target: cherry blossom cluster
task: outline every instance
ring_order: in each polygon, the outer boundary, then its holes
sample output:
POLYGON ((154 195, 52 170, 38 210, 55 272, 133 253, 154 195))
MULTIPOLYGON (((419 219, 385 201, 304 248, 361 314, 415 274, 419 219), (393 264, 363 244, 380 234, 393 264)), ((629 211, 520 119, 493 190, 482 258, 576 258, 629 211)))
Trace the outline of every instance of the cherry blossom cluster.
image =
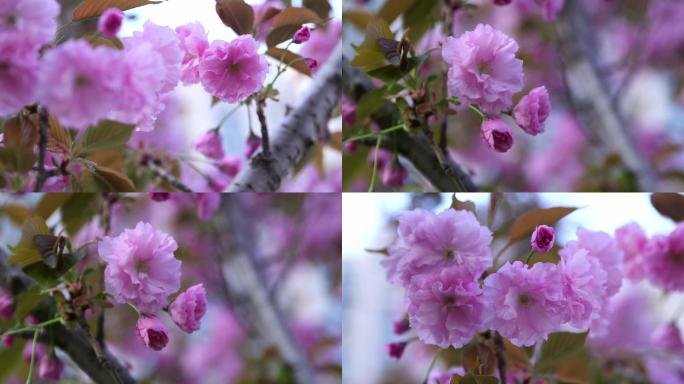
POLYGON ((442 47, 442 57, 449 66, 447 85, 450 96, 456 98, 460 108, 476 106, 482 114, 481 138, 491 148, 499 152, 507 152, 513 145, 513 135, 509 123, 502 118, 503 114, 511 115, 519 127, 528 134, 535 135, 542 133, 551 108, 548 91, 542 86, 533 89, 513 107, 513 96, 523 90, 524 84, 523 62, 515 56, 519 48, 514 39, 488 25, 479 24, 473 31, 466 32, 458 38, 448 37, 442 47))
POLYGON ((184 332, 191 333, 199 329, 201 320, 207 310, 206 293, 202 284, 195 285, 178 295, 172 303, 168 306, 169 296, 180 290, 181 280, 181 262, 175 258, 174 253, 178 247, 176 241, 169 235, 153 227, 148 223, 139 222, 134 228, 125 230, 115 237, 104 237, 98 244, 98 254, 106 264, 104 280, 107 293, 111 296, 114 302, 134 306, 140 315, 137 325, 137 333, 146 346, 154 350, 162 350, 169 341, 168 330, 157 314, 163 310, 169 312, 172 320, 184 332))

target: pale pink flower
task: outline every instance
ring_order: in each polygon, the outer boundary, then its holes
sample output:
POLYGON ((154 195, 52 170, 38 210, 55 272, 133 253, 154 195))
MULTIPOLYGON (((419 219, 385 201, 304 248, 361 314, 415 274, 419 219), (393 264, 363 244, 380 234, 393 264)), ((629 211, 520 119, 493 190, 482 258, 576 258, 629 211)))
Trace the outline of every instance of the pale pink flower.
POLYGON ((663 289, 673 291, 680 291, 684 290, 684 223, 680 223, 673 232, 666 236, 661 235, 653 237, 648 243, 645 248, 643 257, 646 265, 648 277, 653 284, 663 289))
POLYGON ((468 343, 478 332, 484 328, 483 319, 485 307, 483 294, 476 277, 463 267, 453 267, 442 269, 434 274, 418 276, 413 279, 408 290, 408 311, 411 327, 416 333, 422 342, 444 348, 451 346, 459 348, 468 343))
POLYGON ((199 67, 201 57, 209 46, 207 35, 202 24, 198 22, 194 22, 176 28, 176 33, 180 41, 180 45, 185 54, 182 60, 181 74, 180 78, 184 85, 197 84, 200 80, 199 67))
POLYGON ((33 48, 37 48, 53 40, 57 29, 57 19, 60 9, 59 4, 54 0, 6 0, 0 2, 0 36, 6 36, 18 42, 20 41, 25 44, 33 48))
POLYGON ((395 246, 390 248, 390 257, 382 263, 388 268, 389 280, 395 283, 406 284, 414 275, 433 272, 452 266, 460 266, 465 268, 474 276, 479 277, 485 270, 491 266, 493 261, 490 247, 492 240, 492 233, 486 226, 482 226, 471 211, 448 209, 438 215, 424 210, 417 210, 406 212, 400 217, 398 230, 399 240, 395 246))
POLYGON ((106 118, 117 102, 121 88, 124 75, 120 52, 109 47, 101 46, 94 48, 84 40, 70 40, 61 45, 47 51, 43 57, 39 76, 38 99, 42 104, 66 126, 80 129, 84 129, 106 118))
POLYGON ((162 93, 169 92, 175 88, 180 78, 180 67, 184 54, 178 37, 174 31, 170 27, 163 26, 147 21, 143 26, 143 31, 138 31, 134 32, 132 37, 124 38, 124 45, 132 45, 139 44, 141 40, 149 43, 154 47, 152 51, 160 55, 163 63, 163 80, 160 91, 162 93))
POLYGON ((448 37, 442 49, 442 58, 449 64, 448 81, 449 95, 459 98, 463 105, 474 104, 479 106, 486 114, 497 115, 512 106, 512 98, 514 94, 521 91, 523 87, 523 62, 515 56, 518 50, 518 45, 513 39, 488 25, 479 24, 473 31, 466 32, 458 38, 448 37))
POLYGON ((222 159, 225 155, 223 149, 222 138, 219 131, 213 129, 208 131, 199 138, 195 143, 195 148, 202 154, 207 157, 218 160, 222 159))
POLYGON ((180 273, 181 262, 173 256, 178 247, 174 239, 165 233, 154 228, 148 223, 139 222, 134 229, 126 229, 115 237, 104 237, 98 244, 98 253, 101 259, 107 263, 105 271, 105 286, 107 291, 111 293, 115 302, 132 304, 144 313, 154 314, 168 304, 168 295, 177 291, 180 287, 180 273))
POLYGON ((598 260, 589 256, 587 250, 579 249, 571 254, 565 253, 558 265, 562 280, 563 294, 565 298, 565 306, 563 322, 568 324, 577 329, 585 329, 589 327, 592 321, 600 316, 602 306, 607 305, 606 285, 607 275, 598 260))
POLYGON ((202 284, 198 284, 189 288, 178 296, 170 306, 170 313, 173 320, 184 332, 191 333, 200 329, 200 321, 205 314, 207 309, 206 292, 202 284))
POLYGON ((554 245, 555 239, 555 233, 553 228, 549 226, 543 225, 538 225, 535 229, 531 237, 530 244, 531 242, 531 248, 536 252, 541 253, 545 253, 552 249, 554 245))
POLYGON ((338 18, 330 22, 325 26, 316 29, 311 32, 311 36, 308 42, 302 46, 302 48, 300 52, 301 56, 315 60, 317 64, 322 64, 326 62, 328 58, 342 38, 342 23, 338 18))
POLYGON ((487 277, 484 281, 484 295, 490 306, 490 317, 488 325, 517 346, 529 346, 546 339, 550 333, 558 331, 563 317, 564 303, 562 292, 561 276, 556 265, 549 263, 536 263, 530 268, 519 260, 512 263, 506 263, 495 273, 487 277))
POLYGON ((38 374, 40 378, 48 380, 59 380, 61 376, 64 369, 64 365, 60 359, 53 355, 45 354, 39 361, 38 370, 38 374))
POLYGON ((597 259, 607 274, 607 293, 610 297, 617 292, 622 284, 622 264, 623 254, 612 237, 605 232, 595 231, 590 231, 580 227, 577 231, 577 239, 567 243, 566 247, 559 252, 561 257, 565 257, 576 252, 580 249, 585 249, 590 257, 597 259))
POLYGON ((147 347, 156 351, 160 351, 167 345, 169 340, 168 331, 165 325, 155 316, 143 315, 138 320, 136 326, 138 335, 140 339, 147 347))
POLYGON ((615 237, 618 247, 622 250, 624 255, 623 266, 623 271, 626 278, 635 281, 639 281, 646 277, 647 272, 643 254, 648 242, 648 239, 640 225, 635 222, 631 222, 617 229, 615 233, 615 237))
POLYGON ((514 108, 513 115, 517 124, 527 133, 531 135, 536 135, 544 132, 544 124, 550 113, 551 106, 547 89, 543 86, 532 89, 527 95, 522 98, 514 108))
POLYGON ((197 212, 198 218, 205 221, 210 219, 218 209, 220 204, 221 195, 217 193, 210 193, 198 193, 194 194, 197 206, 197 212))
POLYGON ((13 316, 14 310, 14 300, 12 296, 0 287, 0 320, 9 320, 13 316))
POLYGON ((249 35, 242 35, 227 43, 219 40, 213 42, 201 58, 199 67, 201 83, 206 91, 228 103, 238 103, 261 89, 268 71, 268 66, 265 58, 258 52, 259 44, 249 35))
POLYGON ((114 37, 118 33, 122 26, 124 17, 124 13, 120 9, 116 8, 109 8, 99 17, 98 24, 98 30, 102 35, 110 37, 114 37))
POLYGON ((24 106, 32 102, 35 96, 40 66, 37 53, 19 40, 15 39, 9 35, 0 33, 0 90, 0 116, 6 116, 16 113, 24 106))
POLYGON ((510 126, 502 120, 498 119, 493 119, 491 120, 484 120, 481 127, 480 135, 482 140, 486 145, 495 150, 503 153, 508 151, 512 147, 514 139, 513 138, 510 126))

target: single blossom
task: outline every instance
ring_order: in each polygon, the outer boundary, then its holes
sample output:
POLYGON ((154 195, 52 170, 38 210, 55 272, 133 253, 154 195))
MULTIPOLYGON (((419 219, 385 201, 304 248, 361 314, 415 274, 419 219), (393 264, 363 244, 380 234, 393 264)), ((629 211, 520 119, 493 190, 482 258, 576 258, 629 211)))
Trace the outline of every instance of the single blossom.
POLYGON ((144 315, 138 319, 136 326, 138 337, 147 347, 156 351, 162 350, 167 344, 169 340, 168 331, 165 325, 156 316, 144 315))
POLYGON ((437 215, 431 212, 419 209, 403 213, 399 219, 398 234, 398 242, 389 248, 389 257, 381 262, 387 268, 389 280, 394 283, 404 285, 408 284, 413 277, 420 274, 428 274, 439 271, 448 267, 459 266, 465 268, 474 276, 479 277, 493 262, 490 246, 492 241, 492 233, 486 226, 482 226, 471 211, 448 209, 437 215))
POLYGON ((404 352, 407 345, 407 342, 395 342, 387 345, 387 351, 389 356, 394 359, 399 360, 402 356, 404 352))
POLYGON ((647 270, 648 277, 653 284, 663 289, 673 291, 684 291, 684 223, 680 223, 673 232, 666 236, 661 235, 653 237, 648 243, 644 251, 644 258, 647 270))
POLYGON ((2 341, 3 345, 8 348, 12 346, 13 344, 14 339, 12 335, 4 335, 6 336, 2 336, 0 339, 2 341))
POLYGON ((605 232, 595 231, 590 231, 580 227, 577 231, 577 240, 570 241, 559 253, 561 257, 574 253, 580 249, 585 249, 590 257, 597 259, 607 274, 606 291, 609 296, 615 295, 622 285, 622 264, 623 254, 612 237, 605 232))
POLYGON ((510 126, 500 119, 495 119, 491 120, 484 120, 482 124, 480 135, 483 142, 496 151, 504 153, 508 151, 513 146, 513 138, 510 126))
POLYGON ((635 222, 631 222, 617 229, 615 233, 615 238, 618 248, 623 251, 624 256, 623 265, 623 270, 625 277, 633 281, 639 281, 646 277, 647 273, 647 267, 643 255, 647 245, 648 239, 640 225, 635 222))
POLYGON ((184 52, 184 56, 181 63, 181 74, 180 78, 183 84, 187 85, 199 83, 200 79, 199 68, 200 60, 205 51, 209 48, 209 44, 207 35, 202 24, 198 22, 194 22, 176 28, 176 33, 180 41, 180 45, 184 52))
POLYGON ((219 131, 213 129, 208 131, 204 134, 196 141, 194 146, 199 152, 205 156, 213 159, 220 160, 225 156, 223 148, 222 138, 219 131))
POLYGON ((217 193, 194 193, 197 205, 197 212, 198 218, 205 221, 210 219, 218 209, 220 204, 221 195, 217 193))
POLYGON ((251 132, 246 141, 245 152, 244 154, 247 159, 250 159, 252 156, 259 148, 262 144, 262 139, 252 133, 251 132))
POLYGON ((69 40, 63 44, 47 51, 43 57, 39 78, 38 92, 37 99, 64 125, 79 129, 84 129, 106 118, 110 111, 115 108, 123 82, 124 75, 122 57, 119 51, 105 46, 93 47, 84 40, 69 40))
POLYGON ((550 333, 558 331, 563 317, 564 303, 562 291, 561 276, 556 265, 549 263, 536 263, 530 268, 519 260, 512 263, 506 263, 495 273, 487 277, 484 281, 484 293, 486 300, 490 305, 490 310, 488 323, 491 329, 498 331, 502 336, 508 339, 516 346, 529 346, 546 339, 550 333))
POLYGON ((15 305, 13 297, 7 292, 0 287, 0 319, 7 320, 11 319, 14 313, 14 309, 15 305))
POLYGON ((486 114, 497 115, 513 106, 512 98, 514 94, 521 91, 523 87, 523 62, 515 56, 518 50, 518 45, 514 40, 502 32, 487 25, 480 24, 472 31, 466 32, 458 38, 448 37, 442 49, 442 57, 449 66, 447 86, 449 94, 458 98, 464 105, 471 104, 478 105, 486 114))
POLYGON ((410 284, 408 291, 408 311, 411 327, 416 333, 422 342, 444 348, 451 346, 459 348, 466 344, 482 329, 485 310, 484 296, 476 277, 463 267, 453 267, 443 269, 433 274, 415 277, 410 284))
POLYGON ((549 95, 546 87, 542 86, 534 89, 527 95, 521 99, 514 109, 513 114, 516 123, 527 133, 531 135, 536 135, 544 132, 544 125, 550 113, 551 106, 550 105, 549 95))
POLYGON ((109 8, 99 17, 98 24, 98 31, 103 35, 109 37, 115 37, 121 28, 124 18, 124 13, 120 9, 116 8, 109 8))
POLYGON ((178 296, 170 306, 170 313, 172 319, 184 332, 191 333, 200 329, 200 321, 205 314, 207 309, 206 292, 202 284, 198 284, 189 288, 178 296))
POLYGON ((147 21, 143 26, 143 30, 134 32, 132 37, 124 38, 124 45, 128 44, 133 45, 139 44, 144 41, 152 44, 153 51, 161 56, 163 64, 163 79, 160 92, 163 93, 169 92, 175 88, 180 78, 181 64, 184 54, 181 48, 181 42, 173 29, 147 21))
POLYGON ((24 106, 30 103, 34 100, 36 94, 40 65, 37 52, 32 49, 19 40, 12 37, 11 35, 0 33, 0 90, 0 117, 15 114, 24 106))
POLYGON ((219 41, 214 41, 201 58, 199 69, 201 83, 206 91, 228 103, 239 103, 262 88, 268 69, 266 59, 258 51, 259 45, 251 35, 242 35, 229 42, 219 41))
POLYGON ((57 17, 60 11, 60 7, 57 1, 53 0, 11 0, 0 2, 0 36, 5 36, 32 49, 36 49, 54 39, 57 28, 57 17))
POLYGON ((55 356, 49 354, 45 354, 40 360, 38 368, 38 373, 40 378, 48 380, 59 380, 61 376, 64 369, 64 365, 62 361, 55 356))
POLYGON ((531 237, 531 246, 534 251, 540 253, 545 253, 552 249, 554 245, 555 239, 555 233, 553 228, 549 226, 543 225, 538 225, 535 229, 531 237))
POLYGON ((602 307, 607 305, 606 285, 607 275, 598 260, 589 256, 587 250, 579 249, 572 253, 564 253, 558 265, 561 276, 563 293, 565 300, 565 306, 563 322, 579 329, 586 329, 600 316, 602 307))
POLYGON ((392 161, 390 165, 384 168, 382 181, 385 186, 395 188, 401 188, 404 184, 408 174, 407 170, 396 160, 392 161))
POLYGON ((168 304, 168 297, 180 288, 180 272, 181 262, 173 256, 178 247, 174 239, 165 233, 156 229, 148 223, 139 222, 134 229, 126 229, 115 237, 104 237, 98 244, 98 253, 101 259, 107 263, 105 270, 105 285, 106 289, 117 303, 128 303, 137 307, 142 313, 154 314, 168 304))
POLYGON ((293 37, 292 42, 295 44, 301 44, 308 41, 310 39, 311 35, 309 28, 307 26, 303 26, 298 30, 297 30, 293 37))

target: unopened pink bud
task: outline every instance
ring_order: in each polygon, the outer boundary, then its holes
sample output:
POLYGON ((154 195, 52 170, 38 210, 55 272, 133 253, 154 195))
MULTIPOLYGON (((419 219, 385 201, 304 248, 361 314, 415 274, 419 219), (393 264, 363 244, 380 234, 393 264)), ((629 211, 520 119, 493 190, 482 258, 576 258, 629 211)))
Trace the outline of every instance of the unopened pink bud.
POLYGON ((117 8, 109 8, 101 15, 98 21, 98 31, 103 35, 109 37, 114 37, 118 33, 121 28, 123 22, 124 16, 123 12, 117 8))
POLYGON ((395 343, 391 343, 387 345, 387 349, 389 356, 397 360, 399 360, 402 356, 404 352, 407 345, 407 342, 397 342, 395 343))
POLYGON ((553 228, 545 225, 537 226, 531 237, 531 246, 534 251, 540 253, 545 253, 549 251, 553 246, 555 241, 555 234, 553 228))
POLYGON ((512 146, 513 142, 513 138, 510 127, 504 122, 498 119, 492 120, 485 120, 482 125, 481 130, 481 138, 489 147, 499 152, 507 152, 512 146))
POLYGON ((311 36, 311 34, 309 28, 305 26, 302 26, 294 35, 292 41, 296 44, 301 44, 309 40, 311 36))
POLYGON ((167 344, 169 340, 167 327, 155 316, 142 315, 138 320, 136 325, 137 327, 137 332, 139 337, 148 348, 158 351, 162 350, 167 344))

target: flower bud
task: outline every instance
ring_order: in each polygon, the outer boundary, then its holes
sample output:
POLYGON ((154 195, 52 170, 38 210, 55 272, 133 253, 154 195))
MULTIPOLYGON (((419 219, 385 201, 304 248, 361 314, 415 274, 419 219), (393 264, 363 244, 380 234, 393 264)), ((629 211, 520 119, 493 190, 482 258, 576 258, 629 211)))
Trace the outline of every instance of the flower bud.
POLYGON ((248 137, 246 142, 245 157, 248 159, 252 157, 252 156, 261 145, 262 143, 262 139, 254 134, 250 133, 249 137, 248 137))
POLYGON ((410 329, 410 324, 407 318, 402 319, 394 322, 393 325, 393 331, 396 335, 400 335, 405 333, 409 331, 410 329))
POLYGON ((549 251, 553 246, 555 241, 555 234, 553 228, 545 225, 537 226, 531 237, 531 246, 534 251, 540 253, 545 253, 549 251))
POLYGON ((407 345, 407 342, 398 342, 394 343, 391 343, 387 345, 387 350, 390 357, 399 360, 402 356, 404 352, 407 345))
POLYGON ((115 37, 121 28, 123 22, 124 16, 123 12, 117 8, 109 8, 101 15, 98 21, 98 31, 104 36, 111 37, 115 37))
POLYGON ((237 157, 231 156, 226 156, 218 162, 217 166, 220 171, 226 175, 232 178, 236 176, 239 172, 241 168, 241 159, 237 157))
POLYGON ((528 95, 525 95, 514 108, 513 115, 516 122, 527 134, 534 135, 544 132, 544 124, 550 113, 550 103, 548 91, 544 86, 533 89, 528 95))
POLYGON ((13 344, 14 339, 12 335, 6 335, 1 338, 3 344, 8 348, 12 346, 13 344))
POLYGON ((169 340, 167 328, 156 316, 144 315, 139 318, 136 325, 137 327, 137 333, 139 337, 148 348, 158 351, 162 350, 167 344, 169 340))
POLYGON ((219 160, 224 157, 224 153, 222 144, 222 140, 221 136, 219 132, 215 130, 210 130, 200 137, 195 144, 195 148, 201 153, 205 156, 214 159, 219 160))
POLYGON ((391 162, 390 166, 386 167, 383 172, 383 178, 382 180, 384 185, 393 188, 399 188, 403 186, 407 177, 407 170, 396 160, 391 162))
POLYGON ((43 379, 50 380, 59 380, 61 376, 64 369, 64 364, 56 356, 52 355, 44 355, 40 360, 38 371, 39 377, 43 379))
POLYGON ((171 195, 169 192, 151 192, 150 194, 150 198, 154 201, 158 202, 162 202, 166 201, 170 199, 171 195))
POLYGON ((481 130, 481 138, 489 147, 499 152, 506 152, 513 146, 513 138, 510 127, 506 123, 499 119, 495 119, 493 120, 485 120, 482 125, 481 130))
POLYGON ((14 300, 12 296, 4 290, 0 288, 0 319, 5 320, 9 320, 13 316, 14 310, 14 300))
POLYGON ((184 292, 180 294, 170 306, 170 311, 171 317, 178 327, 185 332, 191 333, 200 329, 200 322, 205 313, 207 308, 206 297, 206 292, 202 284, 198 284, 189 288, 184 292))
POLYGON ((317 60, 312 58, 305 58, 304 61, 305 65, 312 71, 313 71, 317 68, 319 64, 317 60))
POLYGON ((303 26, 298 30, 297 30, 293 37, 292 42, 295 44, 301 44, 309 40, 311 36, 310 30, 307 26, 303 26))

